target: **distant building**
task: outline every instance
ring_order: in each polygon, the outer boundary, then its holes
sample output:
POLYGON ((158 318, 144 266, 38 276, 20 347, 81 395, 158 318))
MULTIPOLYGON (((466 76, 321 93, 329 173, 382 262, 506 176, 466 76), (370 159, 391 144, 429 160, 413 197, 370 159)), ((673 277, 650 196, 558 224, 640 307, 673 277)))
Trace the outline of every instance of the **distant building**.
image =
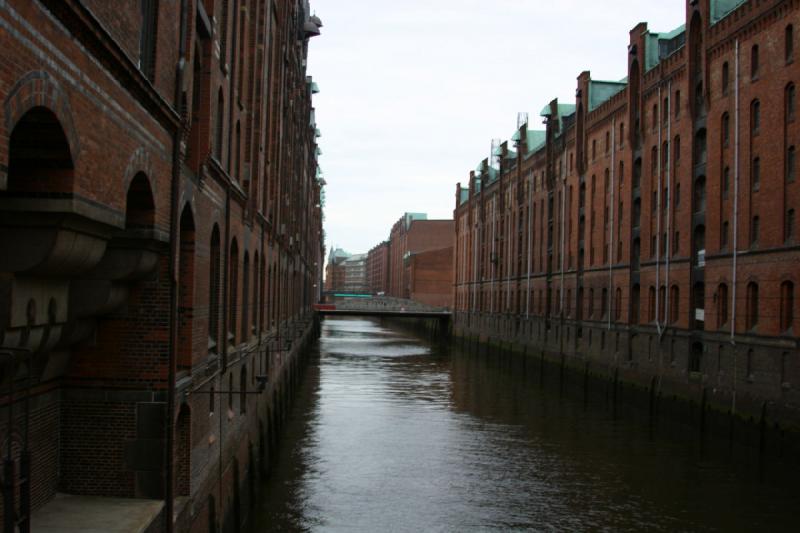
POLYGON ((454 231, 453 220, 428 220, 425 213, 406 213, 394 224, 390 233, 388 258, 389 266, 388 295, 403 298, 407 298, 434 305, 447 306, 452 305, 452 257, 447 261, 441 260, 446 254, 452 256, 454 241, 454 231), (432 269, 442 269, 435 275, 432 269), (427 252, 440 252, 435 254, 427 252))
POLYGON ((344 274, 344 291, 350 293, 363 293, 368 292, 367 281, 367 273, 366 268, 367 254, 356 254, 351 256, 343 262, 344 274))
POLYGON ((344 262, 352 255, 340 248, 331 248, 325 271, 325 278, 324 287, 326 291, 335 291, 344 290, 345 284, 345 271, 344 262))
POLYGON ((367 255, 367 284, 369 291, 374 294, 387 293, 389 289, 389 241, 384 241, 377 245, 370 250, 367 255))

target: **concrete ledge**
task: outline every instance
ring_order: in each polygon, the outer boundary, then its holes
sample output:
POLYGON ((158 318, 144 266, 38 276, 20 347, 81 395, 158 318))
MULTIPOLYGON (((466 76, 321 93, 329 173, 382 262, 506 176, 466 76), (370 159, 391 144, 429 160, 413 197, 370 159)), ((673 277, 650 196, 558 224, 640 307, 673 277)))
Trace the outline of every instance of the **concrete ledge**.
POLYGON ((32 530, 41 533, 119 533, 137 532, 142 533, 148 530, 161 513, 164 504, 163 500, 152 500, 69 495, 65 494, 57 494, 54 499, 32 515, 32 530))

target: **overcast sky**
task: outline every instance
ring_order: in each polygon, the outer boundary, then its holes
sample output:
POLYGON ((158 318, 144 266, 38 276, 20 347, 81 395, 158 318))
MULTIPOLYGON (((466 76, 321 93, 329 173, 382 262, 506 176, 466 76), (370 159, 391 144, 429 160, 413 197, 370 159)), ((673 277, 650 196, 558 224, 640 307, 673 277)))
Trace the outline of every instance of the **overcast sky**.
POLYGON ((427 212, 430 218, 452 218, 456 183, 467 184, 470 170, 489 154, 492 138, 508 139, 515 131, 518 111, 528 112, 537 129, 542 127, 539 112, 553 97, 573 104, 577 75, 589 69, 594 79, 618 80, 626 76, 626 59, 629 30, 640 21, 648 21, 651 31, 670 31, 684 22, 684 0, 311 0, 311 8, 323 21, 322 36, 312 38, 308 70, 322 90, 314 99, 322 153, 320 163, 327 183, 325 213, 326 247, 339 246, 352 253, 364 252, 387 237, 392 224, 405 212, 427 212))

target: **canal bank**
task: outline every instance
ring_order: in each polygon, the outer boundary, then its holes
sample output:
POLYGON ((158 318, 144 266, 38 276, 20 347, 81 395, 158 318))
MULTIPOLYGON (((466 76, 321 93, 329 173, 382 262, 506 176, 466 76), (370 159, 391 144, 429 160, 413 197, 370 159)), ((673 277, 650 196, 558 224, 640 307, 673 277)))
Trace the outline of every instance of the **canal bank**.
MULTIPOLYGON (((215 394, 220 398, 220 406, 227 400, 227 407, 218 417, 216 430, 207 443, 193 443, 195 457, 202 446, 208 449, 207 455, 212 466, 202 473, 205 481, 192 498, 183 498, 176 502, 175 530, 235 533, 243 530, 259 497, 259 488, 277 462, 282 432, 309 359, 320 333, 320 325, 315 313, 306 313, 284 323, 280 328, 276 328, 249 349, 234 354, 228 362, 229 380, 218 380, 222 386, 216 392, 202 385, 187 395, 187 404, 196 406, 204 401, 213 405, 215 394), (235 373, 240 379, 232 379, 235 373)), ((216 415, 211 409, 211 419, 216 415)))
MULTIPOLYGON (((627 335, 621 340, 619 331, 592 330, 580 331, 572 323, 547 326, 536 321, 520 325, 515 320, 498 317, 471 317, 457 314, 446 336, 468 353, 481 353, 490 357, 518 355, 524 363, 538 369, 542 379, 555 380, 560 388, 584 398, 595 397, 613 409, 626 405, 644 413, 649 423, 679 424, 692 428, 701 439, 747 446, 759 453, 800 462, 800 425, 798 421, 798 406, 789 400, 781 402, 766 399, 753 392, 732 390, 721 383, 726 380, 721 356, 717 363, 717 379, 708 374, 689 370, 691 355, 687 352, 681 335, 667 334, 659 341, 649 343, 646 353, 635 353, 639 343, 632 346, 627 335), (582 353, 581 346, 587 344, 593 348, 582 353)), ((433 336, 438 334, 434 325, 420 322, 419 326, 433 336)), ((788 392, 792 385, 785 383, 781 388, 788 392)))
POLYGON ((559 381, 547 362, 542 373, 536 359, 511 351, 490 352, 461 349, 459 342, 441 343, 411 332, 415 325, 397 326, 396 322, 358 319, 324 320, 317 354, 312 355, 279 444, 280 459, 263 485, 248 531, 461 531, 495 529, 509 530, 722 531, 794 531, 798 494, 793 488, 798 467, 775 460, 760 461, 749 447, 704 445, 692 428, 660 418, 657 425, 648 425, 646 411, 622 400, 612 409, 602 388, 589 386, 586 398, 574 380, 559 381))

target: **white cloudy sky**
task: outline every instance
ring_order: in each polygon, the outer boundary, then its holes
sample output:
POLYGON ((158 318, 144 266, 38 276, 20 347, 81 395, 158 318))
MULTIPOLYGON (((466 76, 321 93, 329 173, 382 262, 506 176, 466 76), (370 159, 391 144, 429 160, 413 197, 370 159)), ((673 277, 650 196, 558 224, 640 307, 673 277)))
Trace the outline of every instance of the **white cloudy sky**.
POLYGON ((387 237, 392 224, 406 211, 427 212, 430 218, 452 218, 456 182, 467 183, 469 173, 489 153, 492 138, 508 139, 515 131, 517 112, 526 110, 537 123, 539 111, 553 98, 572 103, 578 74, 589 69, 594 79, 620 79, 626 76, 626 57, 629 31, 640 21, 647 21, 652 31, 669 31, 684 22, 685 4, 682 0, 312 0, 312 9, 323 21, 322 35, 312 39, 308 70, 322 90, 315 97, 316 117, 321 133, 321 164, 326 181, 326 247, 340 246, 353 253, 364 252, 387 237))

